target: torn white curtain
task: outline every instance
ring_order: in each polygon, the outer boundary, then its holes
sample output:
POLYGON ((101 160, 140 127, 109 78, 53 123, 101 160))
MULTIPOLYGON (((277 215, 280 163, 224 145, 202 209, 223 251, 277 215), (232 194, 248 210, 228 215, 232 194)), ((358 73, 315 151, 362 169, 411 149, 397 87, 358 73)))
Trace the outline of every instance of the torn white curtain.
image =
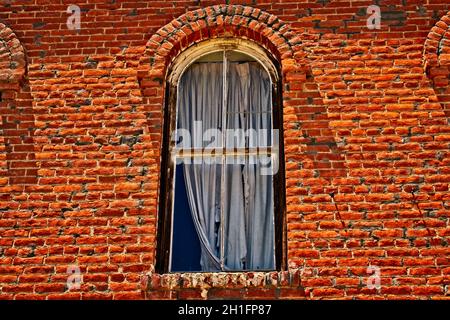
MULTIPOLYGON (((274 229, 273 176, 261 175, 259 162, 247 155, 242 163, 233 163, 233 157, 225 157, 214 163, 184 164, 184 175, 191 213, 201 244, 201 263, 202 271, 220 271, 222 261, 226 270, 266 270, 275 268, 274 245, 274 229)), ((180 83, 178 103, 178 128, 187 129, 191 133, 193 148, 205 148, 212 141, 202 141, 203 132, 208 129, 218 129, 224 132, 222 117, 224 107, 227 115, 226 124, 227 129, 265 129, 268 133, 272 127, 271 109, 272 97, 271 84, 266 72, 256 63, 230 63, 227 67, 227 105, 223 106, 223 63, 199 63, 190 67, 183 76, 180 83), (202 121, 202 129, 194 125, 194 121, 202 121)), ((245 145, 254 147, 261 143, 266 146, 267 142, 258 141, 258 137, 253 135, 246 139, 245 145)))

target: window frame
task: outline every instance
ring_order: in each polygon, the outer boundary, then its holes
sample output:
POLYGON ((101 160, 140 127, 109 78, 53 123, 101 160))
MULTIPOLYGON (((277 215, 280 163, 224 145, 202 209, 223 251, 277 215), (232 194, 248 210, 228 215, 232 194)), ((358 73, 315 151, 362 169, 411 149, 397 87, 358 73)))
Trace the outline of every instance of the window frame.
MULTIPOLYGON (((273 56, 260 46, 248 40, 233 38, 219 38, 198 43, 187 49, 174 60, 167 73, 165 85, 165 94, 163 116, 163 134, 162 141, 158 217, 158 228, 155 271, 160 274, 169 273, 177 273, 169 271, 172 235, 172 215, 174 204, 174 186, 173 182, 176 165, 171 156, 175 143, 171 138, 172 134, 176 129, 176 120, 178 85, 183 74, 192 64, 203 56, 213 52, 227 50, 241 52, 257 60, 269 74, 272 84, 272 106, 273 128, 279 130, 278 152, 279 162, 279 169, 273 178, 274 201, 275 247, 276 271, 287 270, 287 238, 285 190, 285 166, 283 129, 282 86, 280 67, 279 63, 273 56)), ((246 270, 241 272, 252 272, 252 270, 246 270)), ((197 273, 205 273, 205 271, 198 271, 197 273)))

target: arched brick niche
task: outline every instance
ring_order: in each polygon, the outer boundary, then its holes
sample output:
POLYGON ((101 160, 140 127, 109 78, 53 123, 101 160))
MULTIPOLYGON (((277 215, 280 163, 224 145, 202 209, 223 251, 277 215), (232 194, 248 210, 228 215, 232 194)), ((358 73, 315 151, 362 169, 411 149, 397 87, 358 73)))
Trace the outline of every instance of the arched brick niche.
POLYGON ((439 100, 443 106, 447 117, 450 117, 450 85, 449 81, 450 75, 450 11, 437 22, 428 35, 425 45, 424 52, 425 66, 425 70, 435 89, 439 100))
POLYGON ((17 88, 25 73, 26 62, 25 57, 24 49, 17 37, 12 30, 0 22, 0 89, 8 89, 17 88))
MULTIPOLYGON (((199 42, 220 38, 236 37, 252 41, 264 49, 278 61, 282 80, 284 147, 286 184, 287 239, 292 239, 289 235, 289 224, 297 222, 303 212, 298 202, 299 197, 297 185, 300 177, 308 177, 314 183, 321 185, 324 196, 329 198, 331 175, 345 174, 341 155, 336 151, 334 138, 328 124, 327 112, 313 79, 303 47, 303 41, 309 36, 297 34, 288 25, 275 16, 256 8, 238 5, 217 5, 189 12, 172 21, 157 31, 142 50, 139 66, 138 76, 144 101, 144 110, 148 117, 148 125, 153 141, 161 147, 163 130, 162 125, 164 119, 167 79, 173 60, 187 49, 199 42)), ((190 275, 168 274, 162 276, 152 272, 144 283, 148 288, 148 298, 176 298, 188 293, 199 298, 211 298, 222 295, 222 290, 230 290, 242 296, 254 290, 245 284, 229 280, 233 277, 254 277, 247 274, 229 275, 211 283, 201 281, 201 286, 180 284, 180 277, 190 277, 190 275), (168 282, 176 285, 167 286, 168 282)), ((304 297, 305 293, 298 281, 282 281, 281 279, 298 277, 298 268, 302 260, 296 251, 301 250, 294 241, 288 240, 287 261, 291 271, 275 272, 261 275, 262 278, 275 279, 267 296, 280 297, 304 297)), ((159 162, 159 153, 154 159, 159 162)), ((259 286, 265 286, 262 282, 259 286)))
POLYGON ((6 109, 9 102, 14 100, 16 92, 19 88, 19 84, 25 73, 25 59, 24 50, 20 42, 12 30, 0 22, 0 185, 6 185, 8 181, 7 174, 7 159, 5 142, 3 129, 5 121, 3 119, 7 114, 6 109))
POLYGON ((32 109, 32 98, 25 78, 26 70, 26 57, 24 48, 14 32, 4 24, 0 23, 0 193, 5 193, 10 194, 14 192, 19 193, 23 191, 23 184, 32 184, 36 183, 36 168, 34 158, 34 145, 33 141, 34 115, 32 109))

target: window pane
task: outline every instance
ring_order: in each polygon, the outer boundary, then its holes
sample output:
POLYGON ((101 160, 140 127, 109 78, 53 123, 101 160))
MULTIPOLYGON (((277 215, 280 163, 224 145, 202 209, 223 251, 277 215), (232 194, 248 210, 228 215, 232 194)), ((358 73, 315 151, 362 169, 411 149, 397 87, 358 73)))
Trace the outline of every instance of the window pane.
POLYGON ((210 146, 217 147, 222 147, 222 141, 219 136, 222 129, 223 91, 223 63, 195 63, 186 71, 181 80, 179 85, 177 121, 178 132, 177 133, 178 138, 183 137, 183 148, 202 148, 210 146))
POLYGON ((272 155, 274 148, 272 141, 276 141, 272 124, 272 85, 266 70, 252 58, 238 52, 227 52, 227 59, 223 62, 223 56, 216 53, 205 56, 188 68, 180 80, 177 101, 177 145, 175 151, 176 166, 172 248, 172 271, 214 271, 275 270, 275 249, 273 175, 278 169, 272 155), (204 155, 204 151, 215 150, 215 156, 204 155), (223 74, 225 65, 227 70, 225 79, 223 74))
POLYGON ((172 239, 171 272, 177 272, 197 271, 201 270, 200 262, 201 252, 199 239, 193 222, 186 191, 186 185, 184 180, 183 165, 176 166, 175 181, 173 226, 172 239))
POLYGON ((207 165, 181 164, 177 166, 174 214, 172 265, 171 271, 221 271, 220 262, 223 258, 226 271, 251 270, 271 270, 275 268, 274 247, 274 224, 273 175, 265 175, 262 169, 263 165, 257 161, 258 157, 234 157, 229 156, 225 168, 225 179, 222 181, 222 165, 207 165), (208 249, 201 245, 199 236, 209 244, 208 249), (224 188, 224 201, 221 201, 222 182, 224 188), (222 235, 221 225, 222 217, 224 230, 222 235), (194 215, 199 218, 194 219, 191 210, 194 210, 194 215), (222 239, 225 239, 222 252, 222 239))
MULTIPOLYGON (((198 269, 193 271, 220 271, 220 254, 221 190, 222 164, 186 164, 177 165, 178 172, 175 183, 177 189, 179 184, 184 184, 184 189, 188 204, 188 214, 190 217, 200 245, 200 257, 196 253, 199 262, 198 269)), ((192 238, 187 237, 181 238, 175 234, 175 228, 173 231, 173 241, 179 241, 184 242, 183 247, 190 245, 192 238)), ((181 219, 178 215, 177 209, 179 208, 183 213, 185 209, 183 203, 180 208, 176 198, 175 197, 174 214, 174 220, 181 219)), ((190 228, 187 224, 185 228, 190 228)), ((175 254, 173 253, 173 259, 175 254)))
POLYGON ((271 113, 272 99, 272 88, 270 79, 266 71, 257 63, 235 63, 229 63, 227 71, 229 79, 227 91, 227 128, 232 130, 235 137, 228 135, 227 146, 236 146, 236 136, 240 134, 238 130, 242 130, 246 137, 246 140, 239 139, 239 147, 247 147, 270 146, 272 143, 272 117, 271 113))
POLYGON ((225 232, 225 265, 230 270, 270 270, 275 268, 274 245, 274 220, 273 211, 274 207, 273 194, 273 176, 261 174, 260 164, 249 164, 249 159, 247 158, 244 165, 240 164, 226 164, 225 179, 224 220, 225 232))

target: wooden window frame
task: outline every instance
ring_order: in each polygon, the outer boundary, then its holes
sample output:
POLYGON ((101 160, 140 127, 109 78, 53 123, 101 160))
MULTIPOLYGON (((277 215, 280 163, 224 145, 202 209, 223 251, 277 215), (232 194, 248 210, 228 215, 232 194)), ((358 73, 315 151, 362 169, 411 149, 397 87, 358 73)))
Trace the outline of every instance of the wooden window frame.
MULTIPOLYGON (((264 67, 270 76, 272 84, 272 106, 273 128, 279 130, 279 164, 278 171, 273 178, 274 202, 275 246, 276 271, 287 270, 287 240, 285 178, 285 168, 283 122, 282 93, 282 83, 279 63, 271 54, 258 45, 248 40, 232 38, 220 38, 195 44, 184 52, 174 60, 166 78, 163 118, 163 128, 159 201, 158 220, 158 228, 155 271, 160 274, 171 273, 169 269, 172 235, 172 218, 174 195, 173 179, 176 165, 171 157, 172 151, 175 145, 171 138, 172 134, 176 128, 176 116, 178 84, 184 72, 193 63, 203 56, 215 51, 229 50, 241 52, 254 58, 264 67)), ((239 272, 252 272, 252 270, 244 270, 239 272)), ((205 273, 205 271, 199 271, 196 273, 205 273)))

